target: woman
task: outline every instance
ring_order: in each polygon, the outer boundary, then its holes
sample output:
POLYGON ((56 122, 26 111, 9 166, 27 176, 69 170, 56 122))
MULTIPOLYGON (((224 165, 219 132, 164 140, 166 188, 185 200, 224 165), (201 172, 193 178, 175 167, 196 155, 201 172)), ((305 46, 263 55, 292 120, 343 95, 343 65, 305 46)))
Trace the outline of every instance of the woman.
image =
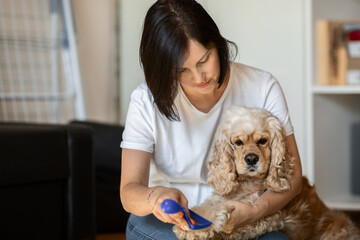
MULTIPOLYGON (((275 212, 283 207, 301 191, 301 165, 289 114, 283 93, 278 83, 269 73, 237 63, 230 63, 230 46, 236 46, 222 37, 215 23, 205 10, 194 0, 158 0, 148 11, 145 19, 140 48, 140 55, 146 82, 137 87, 132 94, 121 145, 123 149, 120 193, 123 206, 131 215, 128 222, 127 239, 176 239, 171 229, 175 223, 185 230, 189 229, 187 222, 177 214, 166 214, 161 211, 160 205, 164 199, 173 199, 186 208, 200 204, 213 191, 207 184, 207 166, 213 145, 213 137, 223 112, 232 105, 241 105, 264 108, 276 115, 284 125, 287 135, 286 139, 296 163, 291 191, 281 193, 265 192, 253 206, 231 201, 235 208, 223 232, 229 233, 239 226, 250 223, 275 212)), ((265 234, 261 239, 288 239, 281 232, 265 234)))

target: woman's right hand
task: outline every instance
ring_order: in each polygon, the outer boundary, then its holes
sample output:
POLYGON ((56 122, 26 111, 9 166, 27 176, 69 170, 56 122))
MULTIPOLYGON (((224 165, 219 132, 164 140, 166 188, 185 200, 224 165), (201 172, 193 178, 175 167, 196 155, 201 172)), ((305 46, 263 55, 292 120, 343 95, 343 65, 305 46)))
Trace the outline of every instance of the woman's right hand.
POLYGON ((189 225, 183 217, 181 213, 173 214, 167 214, 162 211, 160 204, 166 199, 170 199, 174 200, 187 209, 188 209, 188 201, 181 191, 177 189, 159 186, 152 188, 148 188, 148 184, 151 154, 148 152, 124 148, 122 151, 122 160, 120 190, 120 195, 123 206, 125 210, 138 216, 143 216, 152 213, 160 220, 164 222, 175 224, 185 230, 189 229, 189 225))
POLYGON ((178 225, 181 228, 186 231, 189 230, 189 226, 183 215, 182 211, 174 214, 168 214, 163 212, 161 208, 161 203, 166 199, 171 199, 175 201, 188 210, 188 202, 186 198, 180 190, 174 188, 170 188, 159 186, 152 188, 150 192, 147 200, 148 200, 149 207, 154 215, 160 220, 164 222, 178 225))

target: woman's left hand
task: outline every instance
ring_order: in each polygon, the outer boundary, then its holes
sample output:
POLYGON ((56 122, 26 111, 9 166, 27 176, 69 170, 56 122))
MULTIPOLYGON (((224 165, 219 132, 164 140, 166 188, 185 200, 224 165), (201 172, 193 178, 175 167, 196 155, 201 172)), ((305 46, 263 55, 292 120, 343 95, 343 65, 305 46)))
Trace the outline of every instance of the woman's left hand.
POLYGON ((225 204, 229 204, 234 206, 235 208, 231 214, 227 224, 222 231, 225 233, 229 234, 233 232, 233 231, 241 226, 245 225, 252 222, 256 220, 256 213, 257 211, 256 206, 254 206, 243 203, 236 201, 230 200, 226 202, 225 203, 225 204))

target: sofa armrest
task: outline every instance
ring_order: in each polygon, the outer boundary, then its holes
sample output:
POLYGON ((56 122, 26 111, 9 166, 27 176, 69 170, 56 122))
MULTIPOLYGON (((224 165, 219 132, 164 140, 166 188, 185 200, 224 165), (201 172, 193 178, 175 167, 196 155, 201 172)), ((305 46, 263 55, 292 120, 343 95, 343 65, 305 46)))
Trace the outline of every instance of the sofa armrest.
POLYGON ((92 129, 84 126, 73 126, 38 124, 6 123, 1 122, 0 127, 0 146, 2 146, 0 165, 0 193, 1 197, 0 214, 1 237, 5 239, 95 239, 94 181, 92 129))

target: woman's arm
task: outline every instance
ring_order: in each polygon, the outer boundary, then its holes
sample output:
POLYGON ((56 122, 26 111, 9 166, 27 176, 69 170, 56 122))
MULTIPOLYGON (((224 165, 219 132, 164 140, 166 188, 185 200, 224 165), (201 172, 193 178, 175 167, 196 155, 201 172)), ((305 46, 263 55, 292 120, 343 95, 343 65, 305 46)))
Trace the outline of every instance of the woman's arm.
POLYGON ((151 153, 146 152, 137 150, 127 149, 123 149, 122 152, 121 180, 120 183, 120 195, 121 201, 125 210, 136 215, 140 216, 144 216, 151 213, 151 209, 148 205, 147 201, 147 197, 151 190, 148 186, 151 153))
POLYGON ((151 188, 148 187, 151 153, 138 150, 128 149, 122 149, 122 156, 121 178, 120 189, 120 196, 124 209, 129 212, 139 216, 144 216, 153 213, 160 221, 176 224, 185 229, 188 229, 188 225, 185 219, 179 217, 179 214, 165 214, 161 209, 160 205, 164 199, 168 198, 177 201, 181 205, 187 208, 187 201, 184 195, 179 190, 172 188, 167 188, 159 186, 151 188))
POLYGON ((297 195, 301 192, 302 188, 302 170, 301 163, 295 139, 294 134, 285 137, 291 154, 295 158, 294 173, 293 178, 290 180, 291 188, 290 190, 285 192, 277 193, 271 191, 267 191, 251 206, 247 204, 242 203, 235 201, 230 201, 226 202, 235 206, 235 209, 230 218, 227 225, 223 231, 226 233, 231 233, 234 229, 238 227, 255 221, 264 217, 272 214, 276 212, 284 207, 297 195))

